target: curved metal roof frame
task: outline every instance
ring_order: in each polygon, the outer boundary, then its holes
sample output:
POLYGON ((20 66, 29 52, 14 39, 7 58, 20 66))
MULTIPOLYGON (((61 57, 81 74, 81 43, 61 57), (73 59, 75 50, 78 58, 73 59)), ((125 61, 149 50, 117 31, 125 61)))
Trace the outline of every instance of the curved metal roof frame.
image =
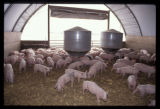
MULTIPOLYGON (((125 33, 125 35, 129 35, 142 36, 142 32, 139 24, 137 19, 136 18, 134 14, 128 5, 124 4, 119 4, 121 5, 115 4, 103 4, 110 9, 112 13, 116 16, 122 26, 125 33)), ((42 7, 46 5, 47 4, 29 4, 29 6, 27 6, 24 10, 18 17, 15 23, 10 31, 21 32, 22 32, 25 26, 31 17, 42 7)), ((4 12, 4 14, 5 14, 12 9, 13 5, 17 5, 15 4, 10 4, 4 12)))

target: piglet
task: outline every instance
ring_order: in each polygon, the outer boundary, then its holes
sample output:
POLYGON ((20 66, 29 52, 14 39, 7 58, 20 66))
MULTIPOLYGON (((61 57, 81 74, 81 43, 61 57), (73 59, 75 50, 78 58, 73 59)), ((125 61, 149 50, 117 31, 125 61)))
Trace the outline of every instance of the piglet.
POLYGON ((32 56, 28 57, 27 58, 27 65, 31 67, 31 66, 35 64, 35 58, 32 56))
POLYGON ((56 83, 54 88, 55 88, 59 91, 57 92, 62 92, 64 88, 64 85, 71 81, 71 87, 73 87, 74 78, 73 73, 73 72, 68 74, 66 73, 59 77, 56 83))
POLYGON ((78 79, 78 84, 81 78, 86 79, 87 77, 87 71, 85 72, 80 71, 72 69, 67 69, 66 68, 65 73, 72 73, 73 72, 74 73, 74 77, 78 79))
POLYGON ((128 84, 128 88, 130 89, 132 89, 130 88, 135 89, 136 85, 136 77, 134 75, 130 75, 127 80, 128 84))
POLYGON ((22 72, 22 68, 25 72, 26 70, 26 61, 22 58, 21 58, 19 66, 19 72, 22 72))
POLYGON ((55 63, 52 59, 51 57, 47 57, 47 62, 48 66, 53 68, 55 64, 55 63))
POLYGON ((13 69, 11 64, 5 64, 4 73, 5 71, 5 78, 6 82, 8 82, 13 83, 14 81, 14 74, 13 69))
POLYGON ((18 55, 12 55, 8 57, 10 58, 10 62, 13 66, 18 60, 18 55))
POLYGON ((155 66, 150 66, 146 64, 140 63, 134 63, 136 64, 132 65, 140 71, 148 74, 148 78, 150 78, 150 76, 156 72, 156 70, 155 66))
POLYGON ((70 64, 69 64, 68 68, 71 69, 81 69, 79 68, 85 64, 81 61, 77 61, 75 62, 74 62, 70 64))
POLYGON ((115 56, 112 54, 104 53, 100 53, 99 57, 100 57, 105 60, 109 60, 109 61, 113 60, 115 56))
POLYGON ((84 93, 84 92, 86 89, 90 91, 88 92, 92 92, 91 93, 96 95, 97 99, 98 103, 99 102, 101 101, 98 99, 103 99, 105 102, 107 99, 107 95, 109 94, 94 82, 92 81, 83 81, 83 87, 82 85, 83 89, 83 95, 84 93))
POLYGON ((36 64, 42 64, 43 65, 44 64, 44 60, 41 59, 43 58, 36 58, 35 61, 36 64))
POLYGON ((139 84, 133 92, 132 94, 135 94, 136 92, 140 92, 141 96, 144 96, 146 94, 155 94, 155 85, 149 84, 141 85, 139 84))
POLYGON ((101 57, 97 56, 96 55, 95 59, 100 61, 104 62, 104 61, 101 57))
POLYGON ((52 67, 48 67, 40 64, 35 64, 34 67, 34 72, 38 72, 38 71, 43 73, 44 75, 45 77, 47 73, 48 75, 49 73, 52 69, 52 67))

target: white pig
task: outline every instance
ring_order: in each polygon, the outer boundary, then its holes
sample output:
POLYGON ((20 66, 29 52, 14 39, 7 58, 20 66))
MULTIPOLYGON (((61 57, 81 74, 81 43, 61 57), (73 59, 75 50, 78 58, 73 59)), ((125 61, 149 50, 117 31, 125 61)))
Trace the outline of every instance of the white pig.
POLYGON ((126 74, 132 74, 136 76, 136 79, 139 72, 140 71, 136 68, 132 66, 126 66, 124 67, 117 68, 116 73, 118 73, 122 74, 123 78, 125 75, 126 74))
POLYGON ((18 60, 18 56, 16 55, 12 55, 8 57, 10 58, 10 62, 12 65, 13 66, 18 60))
POLYGON ((80 71, 72 69, 67 69, 66 68, 65 73, 72 73, 73 72, 74 73, 74 77, 78 79, 78 84, 81 78, 86 79, 87 77, 87 71, 85 72, 80 71))
POLYGON ((117 63, 114 63, 112 68, 111 71, 112 73, 112 71, 117 69, 118 68, 128 66, 128 64, 121 62, 117 63))
POLYGON ((4 70, 5 74, 5 78, 6 82, 8 82, 13 83, 14 81, 14 74, 13 69, 11 64, 5 64, 5 69, 4 70))
POLYGON ((156 70, 155 66, 150 66, 146 64, 140 63, 135 63, 134 66, 136 68, 140 71, 148 74, 148 78, 150 78, 150 76, 156 72, 156 70))
POLYGON ((104 62, 104 61, 101 57, 97 56, 96 55, 95 59, 100 61, 104 62))
POLYGON ((51 57, 47 57, 47 62, 48 66, 53 68, 55 64, 55 63, 52 59, 51 57))
POLYGON ((141 85, 139 84, 133 92, 132 94, 135 94, 137 91, 140 92, 141 96, 144 96, 146 94, 155 94, 155 85, 149 84, 141 85))
POLYGON ((74 77, 73 78, 73 73, 68 74, 66 73, 64 74, 58 78, 57 83, 56 81, 55 87, 58 91, 59 92, 63 91, 64 87, 65 84, 71 81, 71 87, 73 87, 74 77))
POLYGON ((136 85, 136 77, 134 75, 130 75, 127 80, 128 84, 128 88, 130 89, 132 89, 130 88, 135 89, 136 85))
POLYGON ((80 61, 75 61, 77 62, 72 62, 74 63, 69 64, 68 69, 80 69, 80 66, 81 68, 84 64, 84 63, 80 61))
POLYGON ((82 85, 83 89, 83 95, 84 93, 84 92, 86 89, 93 94, 95 94, 98 102, 100 102, 99 98, 100 99, 103 99, 105 102, 107 99, 107 95, 109 94, 94 82, 92 81, 83 81, 83 87, 82 85))
POLYGON ((105 60, 109 60, 109 61, 113 60, 115 56, 112 54, 104 53, 100 53, 99 57, 100 57, 105 60))
POLYGON ((143 61, 147 63, 150 61, 150 57, 146 55, 142 55, 144 56, 140 56, 139 59, 141 62, 143 61))
POLYGON ((35 64, 35 59, 32 55, 31 57, 28 57, 27 60, 27 65, 31 66, 35 64))
POLYGON ((52 69, 52 67, 47 67, 43 65, 39 64, 35 64, 34 67, 34 72, 38 72, 38 71, 43 73, 45 77, 47 74, 49 74, 49 73, 52 69))
POLYGON ((35 61, 36 64, 44 64, 44 60, 41 59, 43 58, 36 58, 35 61))
POLYGON ((26 70, 26 61, 22 58, 21 58, 19 66, 19 73, 20 71, 21 73, 23 68, 25 72, 26 70))

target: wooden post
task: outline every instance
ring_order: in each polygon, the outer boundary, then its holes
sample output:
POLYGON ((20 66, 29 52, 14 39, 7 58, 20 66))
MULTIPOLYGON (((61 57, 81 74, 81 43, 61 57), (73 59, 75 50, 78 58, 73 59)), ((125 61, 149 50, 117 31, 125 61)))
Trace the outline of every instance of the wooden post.
POLYGON ((109 31, 110 21, 110 11, 108 11, 108 29, 109 31))
POLYGON ((48 46, 50 49, 50 13, 49 4, 48 7, 48 46))

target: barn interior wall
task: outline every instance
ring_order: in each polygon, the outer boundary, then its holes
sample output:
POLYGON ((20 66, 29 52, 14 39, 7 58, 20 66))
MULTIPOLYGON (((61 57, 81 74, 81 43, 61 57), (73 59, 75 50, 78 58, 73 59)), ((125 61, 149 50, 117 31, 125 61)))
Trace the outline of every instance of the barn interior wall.
POLYGON ((125 47, 133 48, 134 50, 145 49, 149 51, 151 53, 156 52, 156 37, 150 36, 141 36, 143 37, 139 36, 126 36, 126 40, 125 47))
POLYGON ((4 32, 4 56, 7 56, 9 52, 16 50, 19 50, 20 48, 21 34, 21 32, 4 32))

